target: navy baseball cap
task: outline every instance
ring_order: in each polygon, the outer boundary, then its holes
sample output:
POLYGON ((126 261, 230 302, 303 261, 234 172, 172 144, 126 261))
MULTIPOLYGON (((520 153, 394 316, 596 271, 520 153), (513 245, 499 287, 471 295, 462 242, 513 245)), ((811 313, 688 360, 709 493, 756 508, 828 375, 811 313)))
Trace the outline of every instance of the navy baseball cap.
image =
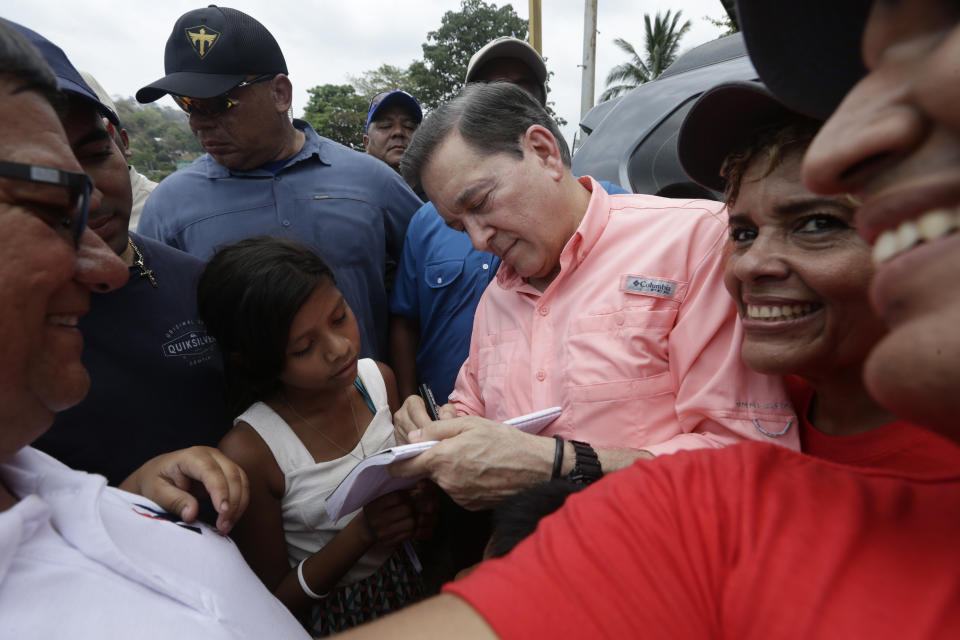
POLYGON ((238 10, 212 5, 183 14, 176 22, 165 46, 165 76, 139 90, 135 98, 143 104, 155 101, 167 93, 201 99, 218 96, 235 87, 250 75, 287 74, 285 59, 276 40, 264 26, 252 17, 238 10))
POLYGON ((687 114, 678 132, 677 145, 678 158, 685 172, 697 183, 718 192, 725 192, 726 180, 719 175, 724 161, 730 153, 740 150, 762 129, 779 124, 807 118, 801 114, 785 106, 760 82, 748 81, 734 81, 716 85, 702 94, 687 114))
POLYGON ((399 105, 405 107, 409 112, 413 114, 418 124, 422 121, 422 110, 416 99, 410 94, 401 90, 394 90, 379 93, 372 99, 366 122, 365 129, 369 129, 371 123, 375 118, 380 109, 393 105, 399 105))
POLYGON ((19 32, 31 42, 39 51, 56 76, 60 90, 76 95, 89 102, 105 117, 116 126, 120 127, 118 117, 115 111, 101 102, 94 91, 83 79, 80 74, 67 57, 61 48, 33 30, 8 20, 3 20, 19 32))
POLYGON ((737 14, 748 52, 759 76, 776 97, 790 107, 804 114, 821 119, 829 117, 846 94, 867 73, 861 58, 861 40, 872 0, 737 0, 737 14))

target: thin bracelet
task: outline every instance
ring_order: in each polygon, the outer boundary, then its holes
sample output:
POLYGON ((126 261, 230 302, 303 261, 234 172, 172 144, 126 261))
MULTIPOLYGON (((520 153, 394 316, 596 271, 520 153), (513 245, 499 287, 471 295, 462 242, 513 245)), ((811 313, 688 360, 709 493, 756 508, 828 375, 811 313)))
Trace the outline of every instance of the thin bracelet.
POLYGON ((556 447, 551 479, 555 479, 559 478, 562 470, 562 465, 564 450, 564 440, 560 435, 554 434, 553 436, 556 441, 556 447))
POLYGON ((322 594, 316 594, 307 584, 303 575, 303 566, 307 559, 305 557, 298 565, 297 570, 297 574, 301 588, 306 595, 312 599, 317 600, 326 598, 329 594, 329 592, 322 594))

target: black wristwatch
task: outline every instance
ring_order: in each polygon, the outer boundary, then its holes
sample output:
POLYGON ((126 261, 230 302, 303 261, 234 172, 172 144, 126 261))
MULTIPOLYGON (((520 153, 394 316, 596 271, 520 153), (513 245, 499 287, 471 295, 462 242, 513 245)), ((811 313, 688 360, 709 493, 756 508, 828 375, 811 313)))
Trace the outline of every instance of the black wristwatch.
POLYGON ((587 485, 599 479, 603 474, 600 462, 596 452, 588 443, 572 440, 568 440, 574 447, 576 459, 575 464, 572 470, 566 477, 568 481, 580 484, 587 485))

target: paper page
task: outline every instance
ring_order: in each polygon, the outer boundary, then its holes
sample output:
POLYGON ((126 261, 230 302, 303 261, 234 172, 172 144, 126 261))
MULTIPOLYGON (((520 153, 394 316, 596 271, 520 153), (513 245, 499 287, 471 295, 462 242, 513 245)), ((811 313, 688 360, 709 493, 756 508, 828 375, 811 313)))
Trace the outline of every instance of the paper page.
POLYGON ((537 434, 556 419, 562 413, 562 407, 557 406, 538 411, 507 420, 505 423, 513 426, 526 433, 537 434))
MULTIPOLYGON (((326 510, 331 519, 335 520, 360 508, 371 501, 390 492, 414 487, 424 476, 413 478, 396 478, 390 475, 386 467, 393 462, 413 457, 435 445, 437 440, 417 443, 395 446, 373 454, 357 464, 327 499, 325 505, 326 510)), ((505 422, 527 433, 537 434, 561 414, 561 407, 553 407, 511 419, 505 422)))
POLYGON ((367 457, 356 466, 327 499, 325 505, 328 515, 335 520, 358 509, 372 500, 393 491, 411 488, 422 478, 398 478, 390 475, 386 468, 390 463, 413 457, 435 445, 439 441, 428 441, 417 443, 394 446, 367 457))

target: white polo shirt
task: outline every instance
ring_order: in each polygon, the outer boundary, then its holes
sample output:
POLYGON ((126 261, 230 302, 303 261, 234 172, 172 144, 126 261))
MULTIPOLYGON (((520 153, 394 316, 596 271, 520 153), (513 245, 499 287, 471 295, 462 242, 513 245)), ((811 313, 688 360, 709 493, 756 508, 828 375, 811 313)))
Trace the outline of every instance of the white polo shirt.
POLYGON ((0 637, 143 638, 237 638, 310 638, 304 629, 250 570, 233 542, 205 524, 185 525, 159 516, 160 509, 148 499, 106 486, 103 477, 73 470, 29 446, 0 467, 0 478, 21 502, 0 514, 0 637))

